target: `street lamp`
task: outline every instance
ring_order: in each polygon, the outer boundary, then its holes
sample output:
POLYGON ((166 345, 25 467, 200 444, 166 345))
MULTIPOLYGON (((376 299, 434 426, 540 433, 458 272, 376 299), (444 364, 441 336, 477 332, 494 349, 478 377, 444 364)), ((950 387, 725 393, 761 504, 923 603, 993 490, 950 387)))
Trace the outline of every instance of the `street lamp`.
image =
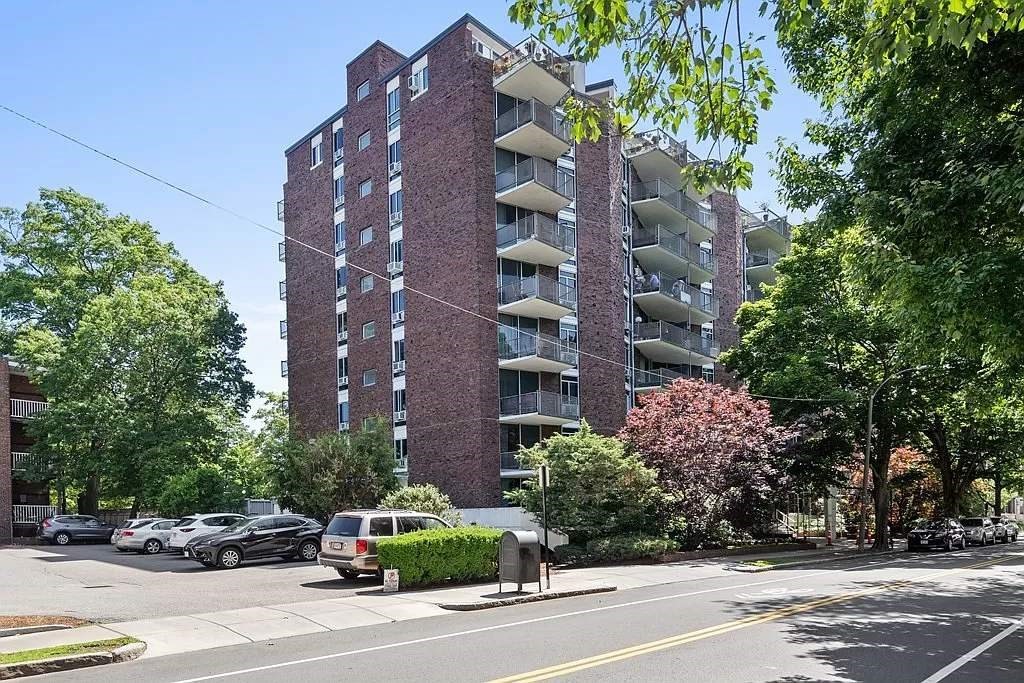
POLYGON ((867 416, 867 428, 863 469, 858 540, 858 550, 864 550, 866 530, 868 478, 870 470, 870 461, 873 421, 873 405, 875 398, 881 389, 890 381, 903 374, 923 369, 928 366, 916 366, 903 369, 885 378, 875 389, 869 398, 867 416))

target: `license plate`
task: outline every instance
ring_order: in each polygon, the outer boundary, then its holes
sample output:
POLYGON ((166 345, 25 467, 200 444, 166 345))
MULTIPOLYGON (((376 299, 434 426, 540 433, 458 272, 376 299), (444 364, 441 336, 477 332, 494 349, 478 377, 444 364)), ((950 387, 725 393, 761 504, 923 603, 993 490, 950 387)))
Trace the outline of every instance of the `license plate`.
POLYGON ((329 547, 333 550, 342 550, 344 546, 344 542, 333 541, 329 541, 329 547))
POLYGON ((191 550, 186 548, 187 549, 184 549, 183 553, 185 557, 192 557, 192 553, 191 550))

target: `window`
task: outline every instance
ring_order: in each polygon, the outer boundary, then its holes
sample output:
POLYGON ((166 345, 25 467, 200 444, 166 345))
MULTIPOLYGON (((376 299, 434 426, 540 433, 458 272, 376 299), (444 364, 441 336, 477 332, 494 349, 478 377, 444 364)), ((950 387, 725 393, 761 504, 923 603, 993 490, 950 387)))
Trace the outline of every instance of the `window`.
POLYGON ((347 333, 347 312, 342 312, 337 314, 337 331, 339 334, 343 333, 347 333))
POLYGON ((406 411, 406 389, 398 389, 393 391, 393 409, 396 413, 406 411))
POLYGON ((347 378, 348 374, 348 360, 347 356, 338 359, 338 375, 339 379, 347 378))
POLYGON ((339 129, 334 131, 333 140, 333 151, 335 166, 339 165, 343 161, 344 147, 344 129, 339 129))
POLYGON ((397 88, 387 93, 387 120, 388 130, 392 130, 400 125, 400 90, 397 88))
POLYGON ((579 398, 579 385, 578 378, 562 377, 561 382, 561 394, 563 398, 570 398, 576 400, 579 398))
POLYGON ((494 59, 494 51, 488 46, 477 39, 473 38, 473 47, 475 53, 487 59, 494 59))
POLYGON ((405 339, 393 341, 393 358, 395 362, 404 361, 406 360, 405 351, 405 339))
POLYGON ((280 320, 279 323, 279 335, 281 339, 287 339, 287 320, 280 320))
POLYGON ((702 379, 706 382, 713 383, 715 380, 715 372, 714 367, 706 367, 702 369, 702 379))
POLYGON ((558 192, 570 198, 575 196, 575 171, 572 169, 558 166, 556 170, 556 188, 558 192))
POLYGON ((360 290, 363 294, 372 290, 374 286, 374 280, 372 275, 367 275, 360 278, 360 290))
POLYGON ((279 281, 279 300, 286 300, 287 292, 287 285, 286 281, 279 281))
POLYGON ((343 425, 346 429, 349 421, 349 403, 345 401, 339 404, 339 421, 340 425, 343 425))
POLYGON ((369 321, 371 322, 364 323, 362 327, 362 339, 370 339, 375 337, 375 321, 369 321))
POLYGON ((405 516, 403 517, 397 517, 396 521, 398 525, 398 533, 401 534, 422 530, 424 527, 420 517, 405 516))
POLYGON ((387 517, 377 517, 371 518, 369 525, 369 536, 394 536, 393 518, 389 516, 387 517))
POLYGON ((310 154, 311 168, 318 166, 322 160, 322 140, 316 140, 315 142, 311 142, 310 154))
POLYGON ((368 369, 363 372, 362 383, 364 387, 376 385, 376 370, 372 369, 368 369))
POLYGON ((397 213, 397 216, 401 214, 403 206, 403 191, 400 189, 389 195, 389 211, 393 220, 397 213))
POLYGON ((344 193, 345 189, 344 176, 336 178, 334 182, 334 197, 336 206, 340 206, 344 204, 344 193))
POLYGON ((403 261, 403 240, 398 240, 390 243, 390 261, 396 263, 403 261))
POLYGON ((576 324, 568 323, 560 323, 559 330, 559 337, 569 349, 576 350, 578 347, 578 329, 576 324))
POLYGON ((360 183, 358 189, 360 199, 367 196, 372 192, 372 179, 366 179, 360 183))
POLYGON ((288 369, 287 360, 281 360, 280 363, 280 373, 281 377, 288 377, 288 369))
POLYGON ((389 145, 388 151, 389 173, 392 177, 399 174, 401 171, 401 162, 402 158, 401 151, 401 142, 399 140, 389 145))
POLYGON ((345 251, 344 244, 345 246, 345 222, 340 222, 335 224, 335 234, 336 256, 344 253, 345 251))
POLYGON ((359 152, 365 149, 370 145, 371 139, 371 135, 369 130, 368 130, 361 133, 357 139, 357 148, 359 152))
POLYGON ((405 298, 404 289, 400 289, 391 293, 391 306, 393 314, 405 311, 405 298))
POLYGON ((338 289, 346 287, 347 283, 347 266, 342 266, 336 269, 336 285, 338 289))
POLYGON ((575 290, 577 282, 576 274, 571 272, 560 270, 558 280, 560 285, 575 290))
POLYGON ((359 245, 364 246, 368 244, 372 241, 373 237, 373 229, 371 225, 367 227, 362 229, 359 234, 359 245))
POLYGON ((370 82, 371 81, 367 80, 358 85, 356 92, 356 100, 360 101, 368 96, 370 91, 370 82))
POLYGON ((403 438, 394 440, 394 453, 396 461, 400 464, 404 464, 407 457, 408 450, 407 439, 403 438))
POLYGON ((428 66, 425 65, 418 71, 412 74, 409 79, 409 85, 412 96, 414 98, 427 91, 429 86, 429 73, 428 66))

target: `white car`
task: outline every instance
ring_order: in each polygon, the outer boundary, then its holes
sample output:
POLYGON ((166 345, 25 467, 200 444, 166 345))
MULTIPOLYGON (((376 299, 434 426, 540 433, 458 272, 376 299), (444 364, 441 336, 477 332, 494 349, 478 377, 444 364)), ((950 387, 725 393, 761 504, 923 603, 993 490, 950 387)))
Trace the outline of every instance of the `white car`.
POLYGON ((149 519, 138 521, 128 529, 121 529, 116 545, 117 549, 121 551, 133 551, 146 554, 157 554, 167 547, 171 530, 178 520, 166 519, 149 519))
POLYGON ((188 541, 200 535, 217 532, 244 518, 244 515, 232 513, 211 513, 192 515, 184 518, 177 522, 171 531, 167 546, 170 551, 182 553, 185 545, 188 541))
MULTIPOLYGON (((116 547, 117 542, 121 534, 124 530, 129 529, 140 523, 154 521, 158 518, 129 518, 118 525, 111 536, 110 543, 116 547)), ((125 551, 121 548, 118 548, 118 550, 125 551)))

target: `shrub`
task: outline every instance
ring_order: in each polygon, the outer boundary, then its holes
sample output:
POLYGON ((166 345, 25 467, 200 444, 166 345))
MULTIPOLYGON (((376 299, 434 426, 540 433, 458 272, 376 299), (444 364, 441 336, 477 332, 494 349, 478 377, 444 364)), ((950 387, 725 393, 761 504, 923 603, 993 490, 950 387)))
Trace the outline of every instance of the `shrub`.
POLYGON ((564 544, 554 548, 555 561, 559 564, 584 564, 589 560, 585 546, 574 545, 570 544, 564 544))
POLYGON ((672 539, 642 535, 618 535, 590 540, 585 546, 573 545, 563 545, 555 548, 556 561, 563 564, 579 564, 653 559, 668 552, 679 550, 679 544, 672 539))
POLYGON ((453 525, 461 524, 461 516, 454 508, 449 497, 432 484, 418 484, 399 489, 390 493, 381 500, 379 507, 383 509, 404 509, 437 516, 453 525))
POLYGON ((406 587, 435 584, 449 579, 456 582, 472 582, 495 578, 497 574, 497 557, 501 530, 482 527, 459 527, 419 531, 381 539, 377 543, 379 564, 382 568, 399 570, 401 586, 406 587))

